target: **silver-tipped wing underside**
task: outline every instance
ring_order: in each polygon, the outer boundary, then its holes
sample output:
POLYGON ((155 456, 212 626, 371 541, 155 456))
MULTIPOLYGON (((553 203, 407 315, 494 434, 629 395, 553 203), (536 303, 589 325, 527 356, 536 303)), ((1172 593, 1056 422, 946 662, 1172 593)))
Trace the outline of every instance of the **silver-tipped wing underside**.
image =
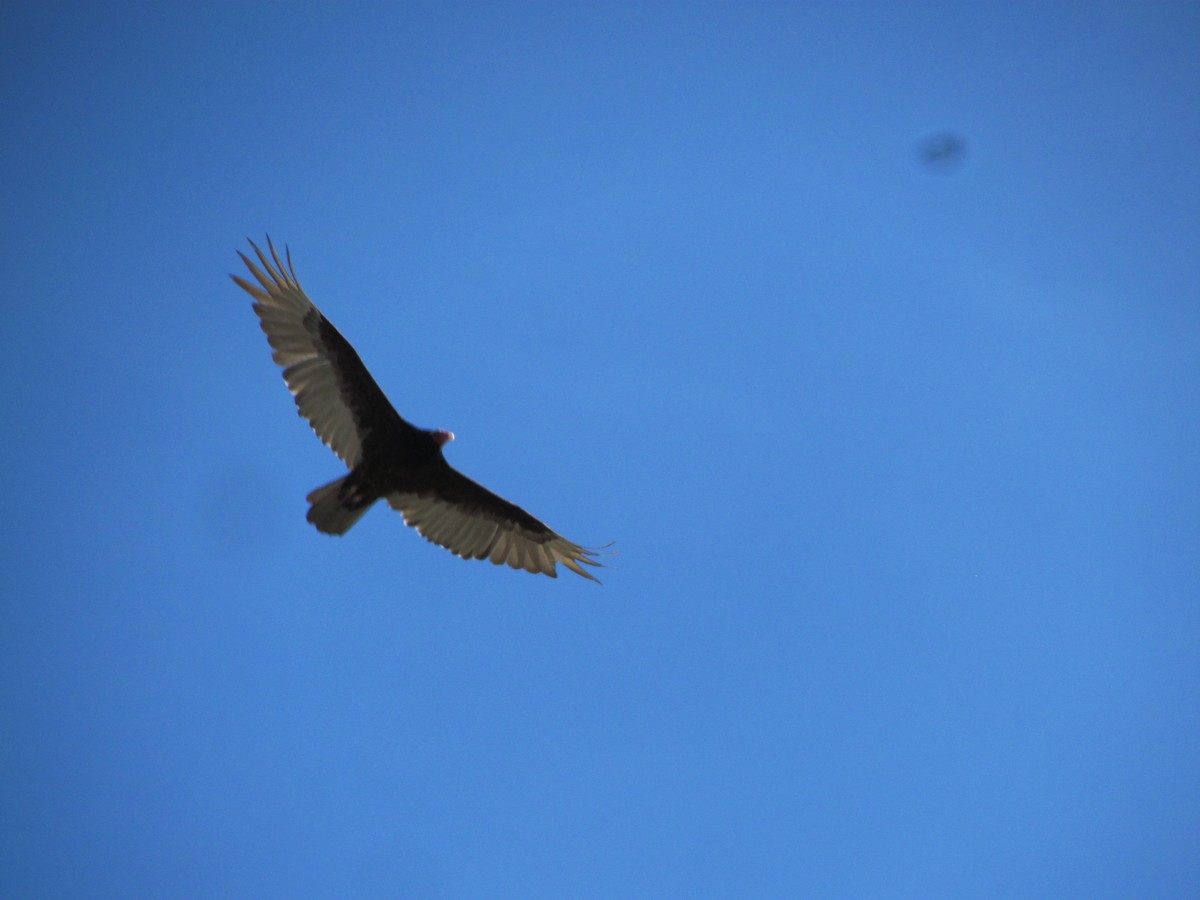
POLYGON ((349 375, 370 382, 369 386, 382 395, 352 350, 307 296, 298 281, 288 252, 286 268, 269 240, 270 259, 256 244, 250 242, 262 267, 257 266, 244 254, 238 253, 259 284, 257 286, 235 275, 232 279, 255 299, 254 307, 273 350, 273 360, 283 368, 283 376, 294 397, 299 413, 307 419, 320 438, 352 469, 360 463, 365 430, 348 401, 346 388, 349 375))
POLYGON ((515 569, 557 577, 555 564, 560 563, 577 574, 594 581, 599 581, 579 564, 601 566, 592 558, 597 551, 577 545, 546 527, 536 531, 502 515, 495 515, 432 495, 395 492, 386 496, 389 504, 403 514, 406 524, 416 529, 423 537, 465 559, 488 559, 498 565, 506 564, 515 569))

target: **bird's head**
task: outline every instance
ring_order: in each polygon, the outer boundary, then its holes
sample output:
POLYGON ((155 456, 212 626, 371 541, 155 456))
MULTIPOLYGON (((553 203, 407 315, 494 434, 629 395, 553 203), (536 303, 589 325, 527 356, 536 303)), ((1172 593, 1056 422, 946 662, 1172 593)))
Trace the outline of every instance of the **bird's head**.
POLYGON ((438 429, 431 432, 431 434, 436 445, 440 447, 454 440, 455 437, 453 433, 447 430, 438 429))

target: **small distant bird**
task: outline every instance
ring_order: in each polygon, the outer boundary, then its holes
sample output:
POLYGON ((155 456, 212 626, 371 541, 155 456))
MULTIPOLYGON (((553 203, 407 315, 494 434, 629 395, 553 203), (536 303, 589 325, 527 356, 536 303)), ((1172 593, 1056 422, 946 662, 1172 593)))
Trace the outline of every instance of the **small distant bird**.
POLYGON ((950 172, 963 164, 966 154, 966 145, 964 139, 956 133, 947 131, 931 135, 922 141, 920 147, 920 156, 923 163, 931 170, 943 172, 950 172))
POLYGON ((310 493, 307 520, 323 533, 341 535, 350 529, 379 498, 385 498, 423 537, 465 559, 488 559, 495 563, 557 578, 556 563, 592 581, 599 581, 579 564, 601 566, 593 558, 598 551, 570 542, 524 510, 498 496, 455 470, 444 460, 442 447, 455 437, 450 431, 421 429, 407 422, 396 412, 348 342, 311 301, 299 284, 287 248, 285 268, 268 236, 269 259, 251 240, 251 245, 262 268, 238 251, 258 285, 231 274, 232 280, 254 298, 253 306, 301 415, 307 419, 316 433, 348 466, 351 473, 310 493))

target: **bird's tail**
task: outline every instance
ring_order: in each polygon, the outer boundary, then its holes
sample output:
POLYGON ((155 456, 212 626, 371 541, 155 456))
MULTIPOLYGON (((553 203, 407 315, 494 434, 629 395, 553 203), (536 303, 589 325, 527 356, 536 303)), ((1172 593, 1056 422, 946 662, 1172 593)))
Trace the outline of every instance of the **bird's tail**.
POLYGON ((312 491, 306 498, 311 505, 306 517, 321 533, 340 535, 346 533, 368 510, 377 498, 363 493, 353 472, 346 476, 312 491))

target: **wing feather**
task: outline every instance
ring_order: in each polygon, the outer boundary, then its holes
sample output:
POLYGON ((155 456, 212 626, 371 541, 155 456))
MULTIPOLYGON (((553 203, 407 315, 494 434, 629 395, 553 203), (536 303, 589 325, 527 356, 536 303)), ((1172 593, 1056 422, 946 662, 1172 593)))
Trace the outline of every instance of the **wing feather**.
POLYGON ((230 277, 256 301, 253 305, 273 352, 273 358, 283 369, 284 379, 292 393, 300 414, 306 418, 320 438, 352 469, 361 462, 363 444, 372 434, 395 429, 417 431, 399 416, 362 363, 354 349, 316 307, 299 284, 288 250, 285 254, 286 266, 268 237, 269 256, 251 240, 257 263, 242 252, 238 252, 256 284, 234 274, 230 277))
POLYGON ((569 541, 523 510, 494 494, 447 465, 440 477, 422 491, 395 491, 387 495, 388 503, 403 514, 406 523, 428 540, 466 559, 487 559, 496 564, 557 577, 556 565, 560 563, 577 574, 594 581, 599 581, 579 564, 601 566, 595 559, 597 551, 569 541))
POLYGON ((500 565, 505 562, 508 554, 508 545, 509 533, 506 531, 500 533, 488 556, 489 559, 495 564, 500 565))

